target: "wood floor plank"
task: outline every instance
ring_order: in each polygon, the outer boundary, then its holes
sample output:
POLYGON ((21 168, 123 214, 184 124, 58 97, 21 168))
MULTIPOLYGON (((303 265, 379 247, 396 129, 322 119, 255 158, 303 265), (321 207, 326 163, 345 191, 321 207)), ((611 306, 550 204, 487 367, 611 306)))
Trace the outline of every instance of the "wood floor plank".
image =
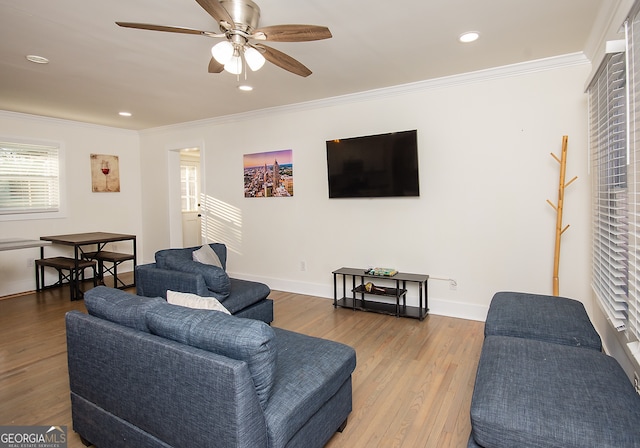
MULTIPOLYGON (((483 323, 430 315, 423 321, 338 308, 334 310, 332 300, 291 293, 274 291, 271 296, 274 300, 274 326, 348 344, 357 350, 357 366, 353 376, 353 410, 343 433, 338 433, 327 443, 327 448, 417 447, 432 448, 466 448, 470 430, 469 409, 477 365, 483 338, 483 323)), ((66 425, 69 429, 68 448, 83 448, 79 438, 71 429, 71 418, 64 324, 64 314, 71 309, 85 311, 83 301, 70 302, 64 287, 0 300, 0 425, 66 425)))

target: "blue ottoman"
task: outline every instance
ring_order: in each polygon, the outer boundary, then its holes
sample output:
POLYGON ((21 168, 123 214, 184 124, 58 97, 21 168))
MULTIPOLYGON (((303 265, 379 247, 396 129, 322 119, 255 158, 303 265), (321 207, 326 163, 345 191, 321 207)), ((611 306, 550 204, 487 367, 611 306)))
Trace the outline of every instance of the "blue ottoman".
POLYGON ((471 406, 472 437, 468 447, 517 448, 622 448, 640 447, 640 397, 616 360, 598 351, 528 339, 489 335, 485 340, 478 368, 471 406))
POLYGON ((539 340, 559 344, 588 348, 598 351, 602 350, 602 343, 600 337, 593 326, 582 303, 576 300, 562 297, 516 292, 497 292, 492 299, 485 324, 485 337, 492 335, 500 335, 539 340))

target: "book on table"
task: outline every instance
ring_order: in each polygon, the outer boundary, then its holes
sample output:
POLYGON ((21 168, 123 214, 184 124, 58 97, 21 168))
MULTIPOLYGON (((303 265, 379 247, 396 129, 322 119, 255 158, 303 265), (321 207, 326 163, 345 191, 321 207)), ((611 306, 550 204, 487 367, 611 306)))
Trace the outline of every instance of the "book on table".
POLYGON ((368 275, 381 276, 386 277, 390 277, 395 275, 399 272, 395 269, 391 268, 383 268, 375 267, 377 268, 372 268, 368 269, 365 273, 368 275))

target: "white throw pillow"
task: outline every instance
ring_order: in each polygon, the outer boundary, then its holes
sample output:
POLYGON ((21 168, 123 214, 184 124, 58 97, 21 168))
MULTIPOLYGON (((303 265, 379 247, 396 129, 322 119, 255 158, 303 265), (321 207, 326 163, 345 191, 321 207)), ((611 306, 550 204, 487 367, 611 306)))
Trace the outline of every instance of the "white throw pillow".
POLYGON ((227 314, 231 314, 215 297, 202 297, 195 294, 179 292, 167 290, 167 302, 171 304, 177 305, 190 308, 199 309, 216 310, 227 314))
POLYGON ((196 261, 204 264, 216 266, 222 269, 222 264, 219 258, 213 249, 207 243, 200 248, 192 253, 192 257, 193 261, 196 261))

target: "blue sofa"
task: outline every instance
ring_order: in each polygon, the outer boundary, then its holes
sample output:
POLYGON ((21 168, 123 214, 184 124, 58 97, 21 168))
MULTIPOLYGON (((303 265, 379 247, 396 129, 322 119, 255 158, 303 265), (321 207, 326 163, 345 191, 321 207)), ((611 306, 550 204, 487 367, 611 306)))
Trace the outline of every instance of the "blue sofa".
POLYGON ((137 266, 135 271, 136 279, 136 293, 141 296, 166 298, 167 290, 189 293, 204 297, 214 297, 233 314, 239 317, 257 319, 270 324, 273 320, 273 302, 268 297, 270 293, 269 287, 262 283, 232 278, 226 274, 227 250, 226 245, 219 243, 208 244, 217 255, 221 264, 220 268, 198 262, 193 260, 193 253, 201 247, 180 248, 159 250, 155 255, 155 263, 137 266))
POLYGON ((351 375, 356 365, 355 350, 345 345, 272 327, 258 320, 245 319, 215 311, 191 309, 170 304, 160 298, 139 297, 120 290, 100 286, 87 292, 84 300, 89 314, 71 310, 66 316, 67 344, 73 427, 86 445, 93 444, 99 448, 138 447, 214 447, 235 448, 323 447, 336 432, 343 429, 352 407, 351 375))
POLYGON ((485 338, 478 367, 471 406, 471 433, 467 448, 617 448, 640 447, 640 398, 623 370, 614 358, 602 353, 601 341, 581 302, 567 298, 515 292, 498 292, 492 299, 485 325, 485 338))

